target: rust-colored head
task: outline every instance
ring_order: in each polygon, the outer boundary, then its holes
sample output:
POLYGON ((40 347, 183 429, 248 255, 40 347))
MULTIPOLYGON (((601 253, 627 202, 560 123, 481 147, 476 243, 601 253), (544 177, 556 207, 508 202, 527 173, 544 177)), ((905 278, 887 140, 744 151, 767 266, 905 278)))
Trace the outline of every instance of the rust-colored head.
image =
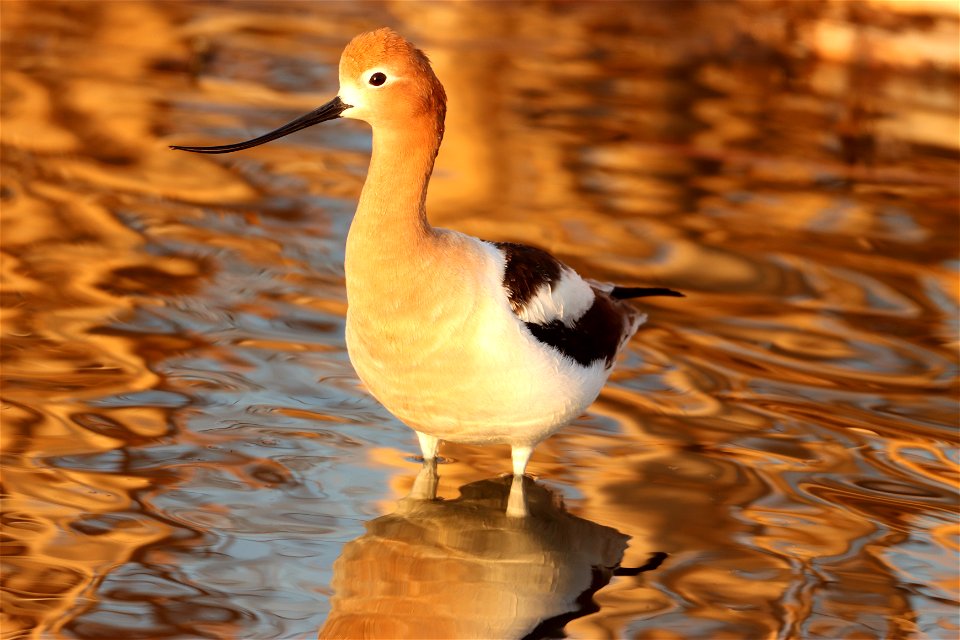
POLYGON ((339 68, 340 92, 333 100, 275 130, 253 139, 238 143, 206 147, 194 146, 175 146, 171 148, 200 153, 217 154, 243 150, 274 140, 318 123, 342 117, 354 118, 368 122, 376 130, 412 131, 433 138, 437 146, 442 138, 446 106, 445 92, 424 53, 388 27, 355 36, 343 51, 339 68))
POLYGON ((355 36, 342 53, 339 69, 340 87, 339 98, 350 107, 343 111, 342 116, 366 121, 373 126, 402 127, 423 126, 424 119, 430 122, 439 122, 441 131, 446 108, 446 96, 443 88, 433 71, 425 54, 388 27, 355 36))

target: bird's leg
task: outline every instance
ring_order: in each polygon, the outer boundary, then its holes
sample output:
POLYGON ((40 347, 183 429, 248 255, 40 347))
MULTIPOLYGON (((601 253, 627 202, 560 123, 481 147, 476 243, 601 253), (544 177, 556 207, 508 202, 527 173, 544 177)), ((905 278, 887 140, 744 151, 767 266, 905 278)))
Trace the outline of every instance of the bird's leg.
POLYGON ((513 479, 506 509, 506 515, 510 517, 526 517, 528 513, 524 489, 524 472, 532 452, 533 448, 528 446, 512 446, 513 479))
POLYGON ((533 447, 527 446, 512 446, 512 456, 513 472, 515 479, 524 475, 525 469, 533 451, 533 447))
POLYGON ((410 493, 408 497, 417 500, 435 500, 438 482, 437 461, 436 455, 439 442, 438 438, 416 431, 418 437, 423 456, 423 465, 416 478, 410 493))
POLYGON ((524 487, 524 477, 521 475, 514 475, 513 478, 506 508, 506 516, 511 517, 522 518, 528 516, 528 511, 524 487))
POLYGON ((425 463, 430 460, 435 460, 439 443, 439 439, 433 436, 417 431, 417 434, 423 457, 425 463))
POLYGON ((408 497, 410 499, 418 501, 428 501, 436 499, 436 495, 439 477, 438 478, 436 458, 425 460, 414 482, 408 497))

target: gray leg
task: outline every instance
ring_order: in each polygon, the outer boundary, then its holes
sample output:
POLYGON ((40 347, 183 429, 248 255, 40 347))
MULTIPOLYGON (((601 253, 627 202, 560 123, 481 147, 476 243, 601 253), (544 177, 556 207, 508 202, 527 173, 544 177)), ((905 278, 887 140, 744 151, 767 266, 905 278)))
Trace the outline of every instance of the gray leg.
POLYGON ((522 475, 515 475, 512 482, 506 510, 506 515, 509 517, 522 518, 528 516, 528 511, 525 494, 524 485, 524 479, 522 475))
POLYGON ((425 460, 415 480, 410 492, 407 498, 417 501, 429 501, 435 499, 438 485, 438 477, 436 459, 425 460))
POLYGON ((416 431, 422 452, 423 457, 425 462, 429 460, 435 460, 439 442, 438 438, 416 431))
POLYGON ((533 446, 512 446, 512 453, 513 478, 506 511, 506 515, 510 517, 526 517, 528 513, 523 483, 523 476, 528 462, 533 450, 533 446))
POLYGON ((533 450, 533 446, 512 446, 512 455, 513 473, 515 477, 522 477, 533 450))

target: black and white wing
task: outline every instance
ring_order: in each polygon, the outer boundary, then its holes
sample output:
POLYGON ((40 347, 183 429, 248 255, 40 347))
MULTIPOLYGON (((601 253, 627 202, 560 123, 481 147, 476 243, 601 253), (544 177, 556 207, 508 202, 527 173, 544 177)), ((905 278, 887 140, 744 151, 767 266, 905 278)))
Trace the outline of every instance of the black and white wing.
POLYGON ((601 360, 608 369, 620 350, 645 320, 647 316, 621 301, 626 298, 656 295, 681 296, 678 292, 661 288, 630 288, 589 282, 545 251, 532 247, 511 243, 492 243, 505 257, 505 268, 502 282, 514 314, 523 322, 535 338, 587 368, 601 360))

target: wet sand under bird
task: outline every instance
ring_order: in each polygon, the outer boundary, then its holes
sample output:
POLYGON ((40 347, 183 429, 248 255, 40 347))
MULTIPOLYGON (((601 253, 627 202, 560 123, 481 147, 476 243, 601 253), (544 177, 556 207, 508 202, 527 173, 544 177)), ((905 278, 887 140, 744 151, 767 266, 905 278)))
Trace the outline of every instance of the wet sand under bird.
POLYGON ((366 121, 373 130, 372 158, 346 244, 345 271, 348 303, 346 341, 350 359, 365 386, 389 411, 417 432, 425 464, 434 479, 438 442, 511 445, 515 492, 511 494, 507 513, 524 515, 522 477, 534 446, 580 415, 595 400, 609 375, 617 356, 647 317, 624 300, 649 296, 683 296, 667 288, 624 287, 587 280, 543 250, 518 244, 487 241, 430 225, 424 210, 428 184, 444 132, 446 95, 425 54, 388 27, 356 36, 345 48, 339 63, 339 95, 317 109, 263 136, 235 144, 208 147, 176 146, 171 148, 207 154, 228 153, 256 146, 318 123, 343 117, 366 121))

